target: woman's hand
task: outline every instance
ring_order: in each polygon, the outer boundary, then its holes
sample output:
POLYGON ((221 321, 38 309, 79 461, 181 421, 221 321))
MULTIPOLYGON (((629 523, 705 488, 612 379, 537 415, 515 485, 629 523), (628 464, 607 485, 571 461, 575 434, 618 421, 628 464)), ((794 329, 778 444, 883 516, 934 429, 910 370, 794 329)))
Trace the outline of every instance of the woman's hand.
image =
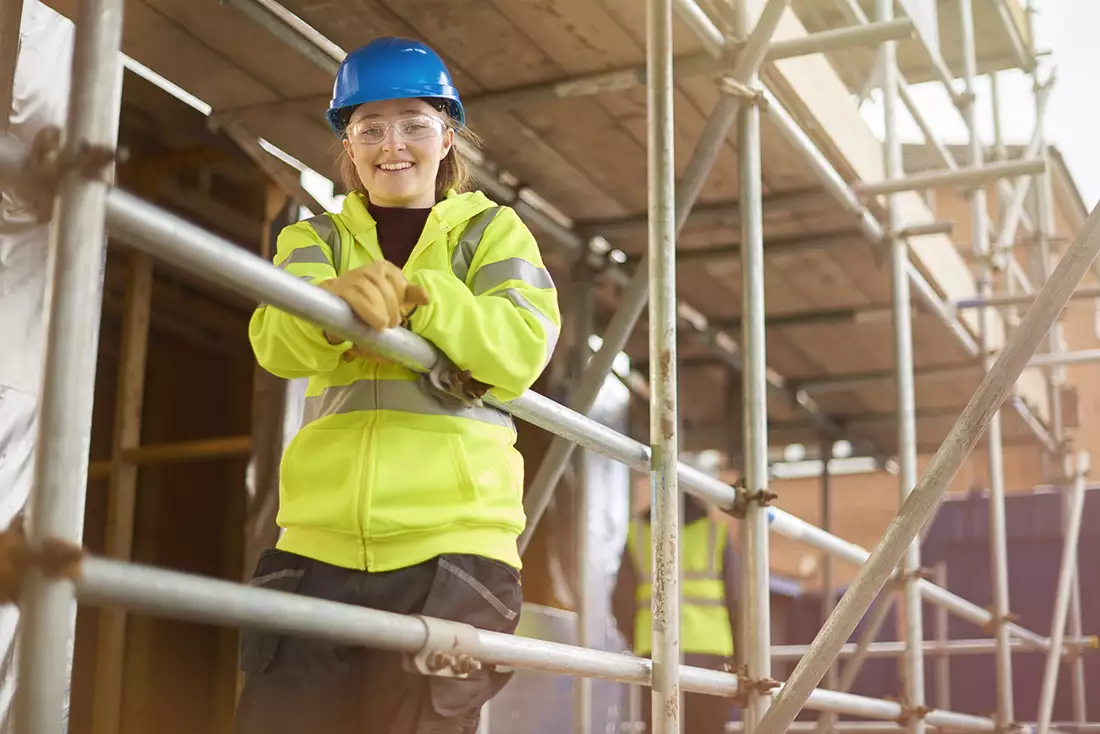
POLYGON ((373 328, 379 330, 398 326, 417 305, 424 305, 428 303, 427 295, 421 287, 410 285, 399 268, 387 261, 376 261, 349 271, 337 277, 319 283, 320 287, 345 301, 356 315, 373 328))

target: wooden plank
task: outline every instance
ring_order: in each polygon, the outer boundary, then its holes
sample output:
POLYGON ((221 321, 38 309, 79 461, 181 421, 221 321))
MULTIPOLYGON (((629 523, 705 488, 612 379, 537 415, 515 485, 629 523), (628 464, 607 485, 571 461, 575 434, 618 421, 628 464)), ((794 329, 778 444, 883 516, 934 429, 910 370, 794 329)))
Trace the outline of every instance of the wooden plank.
POLYGON ((139 0, 167 20, 201 41, 207 48, 282 97, 295 97, 331 91, 332 79, 328 74, 303 56, 296 53, 287 54, 288 48, 283 42, 232 7, 215 0, 139 0), (272 63, 272 58, 279 58, 279 63, 272 63))
MULTIPOLYGON (((125 53, 206 102, 216 109, 224 105, 256 104, 278 100, 278 94, 213 51, 200 40, 140 0, 132 0, 126 3, 122 46, 125 53)), ((45 0, 46 4, 70 18, 74 18, 78 0, 45 0)))
MULTIPOLYGON (((153 260, 144 253, 132 253, 123 324, 121 355, 118 368, 114 433, 109 488, 105 554, 116 560, 130 561, 133 545, 134 521, 138 466, 126 458, 126 452, 137 447, 140 441, 153 278, 153 260)), ((120 729, 123 672, 126 634, 126 611, 120 608, 105 608, 100 610, 93 727, 94 734, 113 734, 120 729)))
MULTIPOLYGON (((644 48, 597 3, 574 0, 552 0, 540 3, 518 3, 495 0, 496 7, 518 27, 524 29, 538 28, 538 33, 532 35, 532 40, 547 56, 556 60, 565 75, 576 75, 644 63, 644 48)), ((600 94, 595 100, 644 149, 646 141, 646 92, 644 86, 620 92, 600 94)), ((678 175, 682 175, 705 123, 705 116, 685 94, 677 91, 675 101, 675 155, 678 175)), ((702 194, 703 199, 728 200, 737 196, 737 166, 732 147, 725 146, 702 194)))

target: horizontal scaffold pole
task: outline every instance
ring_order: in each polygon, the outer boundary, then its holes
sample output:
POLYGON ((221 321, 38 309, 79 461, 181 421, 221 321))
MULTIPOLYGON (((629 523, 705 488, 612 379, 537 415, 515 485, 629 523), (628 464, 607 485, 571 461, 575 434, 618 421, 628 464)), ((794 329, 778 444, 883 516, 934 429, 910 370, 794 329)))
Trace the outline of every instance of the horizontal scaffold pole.
POLYGON ((940 187, 959 186, 979 186, 998 179, 1042 173, 1045 169, 1045 158, 1033 158, 989 163, 982 165, 916 173, 901 178, 874 182, 863 182, 855 185, 855 190, 863 197, 940 187))
MULTIPOLYGON (((419 615, 402 615, 342 603, 89 555, 63 556, 71 562, 62 565, 64 575, 73 581, 79 601, 96 606, 121 606, 130 611, 177 620, 242 628, 256 628, 435 658, 438 664, 468 671, 488 665, 602 679, 646 686, 651 685, 652 663, 645 658, 477 629, 473 626, 419 615)), ((810 709, 890 721, 903 715, 900 703, 819 689, 811 694, 810 709)), ((727 697, 739 695, 739 678, 734 674, 680 665, 680 682, 684 691, 727 697)), ((928 716, 936 725, 971 731, 994 731, 995 723, 989 718, 938 710, 928 716)))

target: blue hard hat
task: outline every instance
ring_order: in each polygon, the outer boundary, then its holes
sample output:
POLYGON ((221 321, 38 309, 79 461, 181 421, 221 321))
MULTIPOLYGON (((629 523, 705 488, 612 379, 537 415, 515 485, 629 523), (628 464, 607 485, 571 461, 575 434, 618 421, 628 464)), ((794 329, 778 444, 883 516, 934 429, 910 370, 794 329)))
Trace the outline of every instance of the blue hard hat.
POLYGON ((450 115, 460 124, 465 123, 464 110, 448 69, 438 54, 424 44, 410 39, 385 37, 373 41, 349 53, 341 63, 336 75, 331 103, 326 115, 327 120, 336 135, 342 137, 346 123, 346 111, 363 103, 393 99, 416 98, 442 101, 450 115))

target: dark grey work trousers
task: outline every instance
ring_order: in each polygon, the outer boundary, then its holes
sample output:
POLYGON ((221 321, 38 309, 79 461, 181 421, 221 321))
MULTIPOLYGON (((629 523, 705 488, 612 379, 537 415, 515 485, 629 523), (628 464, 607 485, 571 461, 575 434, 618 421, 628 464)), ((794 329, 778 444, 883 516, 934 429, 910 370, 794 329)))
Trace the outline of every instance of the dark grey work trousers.
MULTIPOLYGON (((247 676, 236 713, 234 734, 473 734, 478 727, 481 706, 502 689, 512 674, 483 669, 464 679, 424 676, 404 670, 403 654, 259 630, 241 630, 241 667, 247 676)), ((260 556, 252 580, 253 585, 402 614, 419 614, 466 623, 485 630, 514 633, 519 620, 523 594, 518 571, 503 563, 473 555, 443 555, 418 565, 394 571, 373 573, 346 569, 270 548, 260 556)))

